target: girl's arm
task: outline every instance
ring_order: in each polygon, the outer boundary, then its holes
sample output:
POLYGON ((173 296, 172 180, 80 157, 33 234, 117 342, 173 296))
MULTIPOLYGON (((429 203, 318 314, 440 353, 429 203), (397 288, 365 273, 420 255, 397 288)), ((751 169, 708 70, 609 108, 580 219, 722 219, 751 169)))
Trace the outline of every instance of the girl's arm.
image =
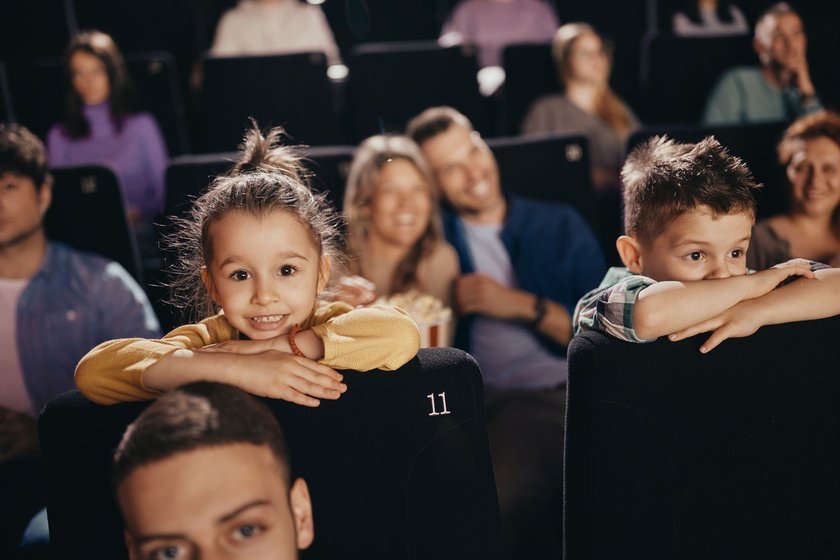
POLYGON ((337 302, 321 308, 315 321, 319 323, 312 327, 312 332, 323 341, 324 354, 320 363, 336 369, 349 369, 359 371, 379 369, 392 371, 398 369, 416 355, 420 345, 420 336, 418 327, 408 313, 398 308, 379 305, 365 308, 353 309, 347 304, 337 302))
POLYGON ((80 391, 88 398, 100 404, 114 404, 120 402, 155 398, 162 392, 194 380, 211 380, 235 385, 254 394, 281 398, 302 404, 317 405, 316 401, 305 395, 335 399, 345 388, 339 383, 341 376, 329 368, 309 360, 281 352, 264 349, 244 356, 202 348, 232 339, 237 333, 222 316, 214 316, 198 324, 179 327, 160 340, 134 339, 120 339, 102 343, 88 353, 79 363, 76 370, 76 384, 80 391))

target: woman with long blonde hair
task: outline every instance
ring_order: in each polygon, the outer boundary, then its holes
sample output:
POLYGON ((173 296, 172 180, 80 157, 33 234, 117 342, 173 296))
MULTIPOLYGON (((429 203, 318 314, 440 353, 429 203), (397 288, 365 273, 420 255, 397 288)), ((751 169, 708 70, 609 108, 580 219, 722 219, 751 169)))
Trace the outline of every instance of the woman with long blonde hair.
MULTIPOLYGON (((344 201, 344 216, 348 227, 349 271, 372 282, 372 296, 388 296, 413 289, 436 297, 446 305, 450 305, 453 282, 459 271, 457 257, 453 248, 444 240, 439 216, 437 187, 433 176, 416 144, 408 137, 396 135, 378 135, 367 139, 359 147, 350 170, 344 201)), ((367 303, 365 297, 352 303, 367 303)))
POLYGON ((639 121, 632 111, 610 88, 611 54, 604 40, 593 27, 585 23, 570 23, 562 26, 557 30, 552 43, 552 53, 564 91, 560 94, 553 94, 541 97, 532 104, 523 122, 522 129, 523 134, 549 133, 583 133, 588 140, 593 183, 597 190, 619 185, 618 173, 625 157, 625 143, 630 134, 639 127, 639 121))

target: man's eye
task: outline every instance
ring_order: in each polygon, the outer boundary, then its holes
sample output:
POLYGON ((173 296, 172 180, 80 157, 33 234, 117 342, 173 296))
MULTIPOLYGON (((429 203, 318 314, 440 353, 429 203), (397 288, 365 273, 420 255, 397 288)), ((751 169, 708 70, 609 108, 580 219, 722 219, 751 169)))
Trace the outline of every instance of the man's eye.
POLYGON ((280 272, 281 276, 290 276, 292 275, 296 272, 296 268, 290 265, 284 265, 280 268, 280 272))
POLYGON ((152 550, 148 557, 149 560, 160 560, 185 559, 189 558, 188 551, 183 547, 174 545, 170 545, 152 550))
POLYGON ((236 540, 245 540, 250 539, 258 535, 263 531, 263 527, 255 524, 246 524, 238 527, 234 530, 233 537, 236 540))
POLYGON ((242 270, 238 270, 233 272, 229 277, 237 281, 242 281, 246 280, 250 278, 250 274, 246 271, 242 270))

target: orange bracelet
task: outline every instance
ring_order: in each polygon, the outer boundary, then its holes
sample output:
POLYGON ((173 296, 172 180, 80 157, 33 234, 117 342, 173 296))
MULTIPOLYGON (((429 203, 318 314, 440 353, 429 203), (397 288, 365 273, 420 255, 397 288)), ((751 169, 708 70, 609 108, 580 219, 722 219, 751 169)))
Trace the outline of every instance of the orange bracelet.
POLYGON ((303 353, 298 347, 295 341, 295 337, 297 333, 301 331, 301 326, 299 323, 295 323, 290 331, 288 335, 288 342, 291 349, 294 354, 301 357, 306 357, 303 353))

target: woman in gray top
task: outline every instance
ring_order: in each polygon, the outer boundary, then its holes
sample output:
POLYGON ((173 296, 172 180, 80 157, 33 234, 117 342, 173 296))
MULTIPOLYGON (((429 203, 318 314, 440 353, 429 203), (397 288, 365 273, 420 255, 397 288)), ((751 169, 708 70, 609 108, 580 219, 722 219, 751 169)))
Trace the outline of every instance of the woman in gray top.
POLYGON ((623 163, 625 154, 625 143, 630 134, 639 127, 639 121, 632 111, 610 88, 609 79, 611 68, 610 54, 602 38, 590 25, 583 23, 569 23, 560 27, 556 33, 552 45, 552 53, 564 90, 563 94, 553 94, 541 97, 532 104, 522 124, 522 134, 531 134, 555 132, 562 133, 581 133, 585 135, 589 144, 593 183, 596 189, 618 188, 619 182, 619 171, 623 163))

